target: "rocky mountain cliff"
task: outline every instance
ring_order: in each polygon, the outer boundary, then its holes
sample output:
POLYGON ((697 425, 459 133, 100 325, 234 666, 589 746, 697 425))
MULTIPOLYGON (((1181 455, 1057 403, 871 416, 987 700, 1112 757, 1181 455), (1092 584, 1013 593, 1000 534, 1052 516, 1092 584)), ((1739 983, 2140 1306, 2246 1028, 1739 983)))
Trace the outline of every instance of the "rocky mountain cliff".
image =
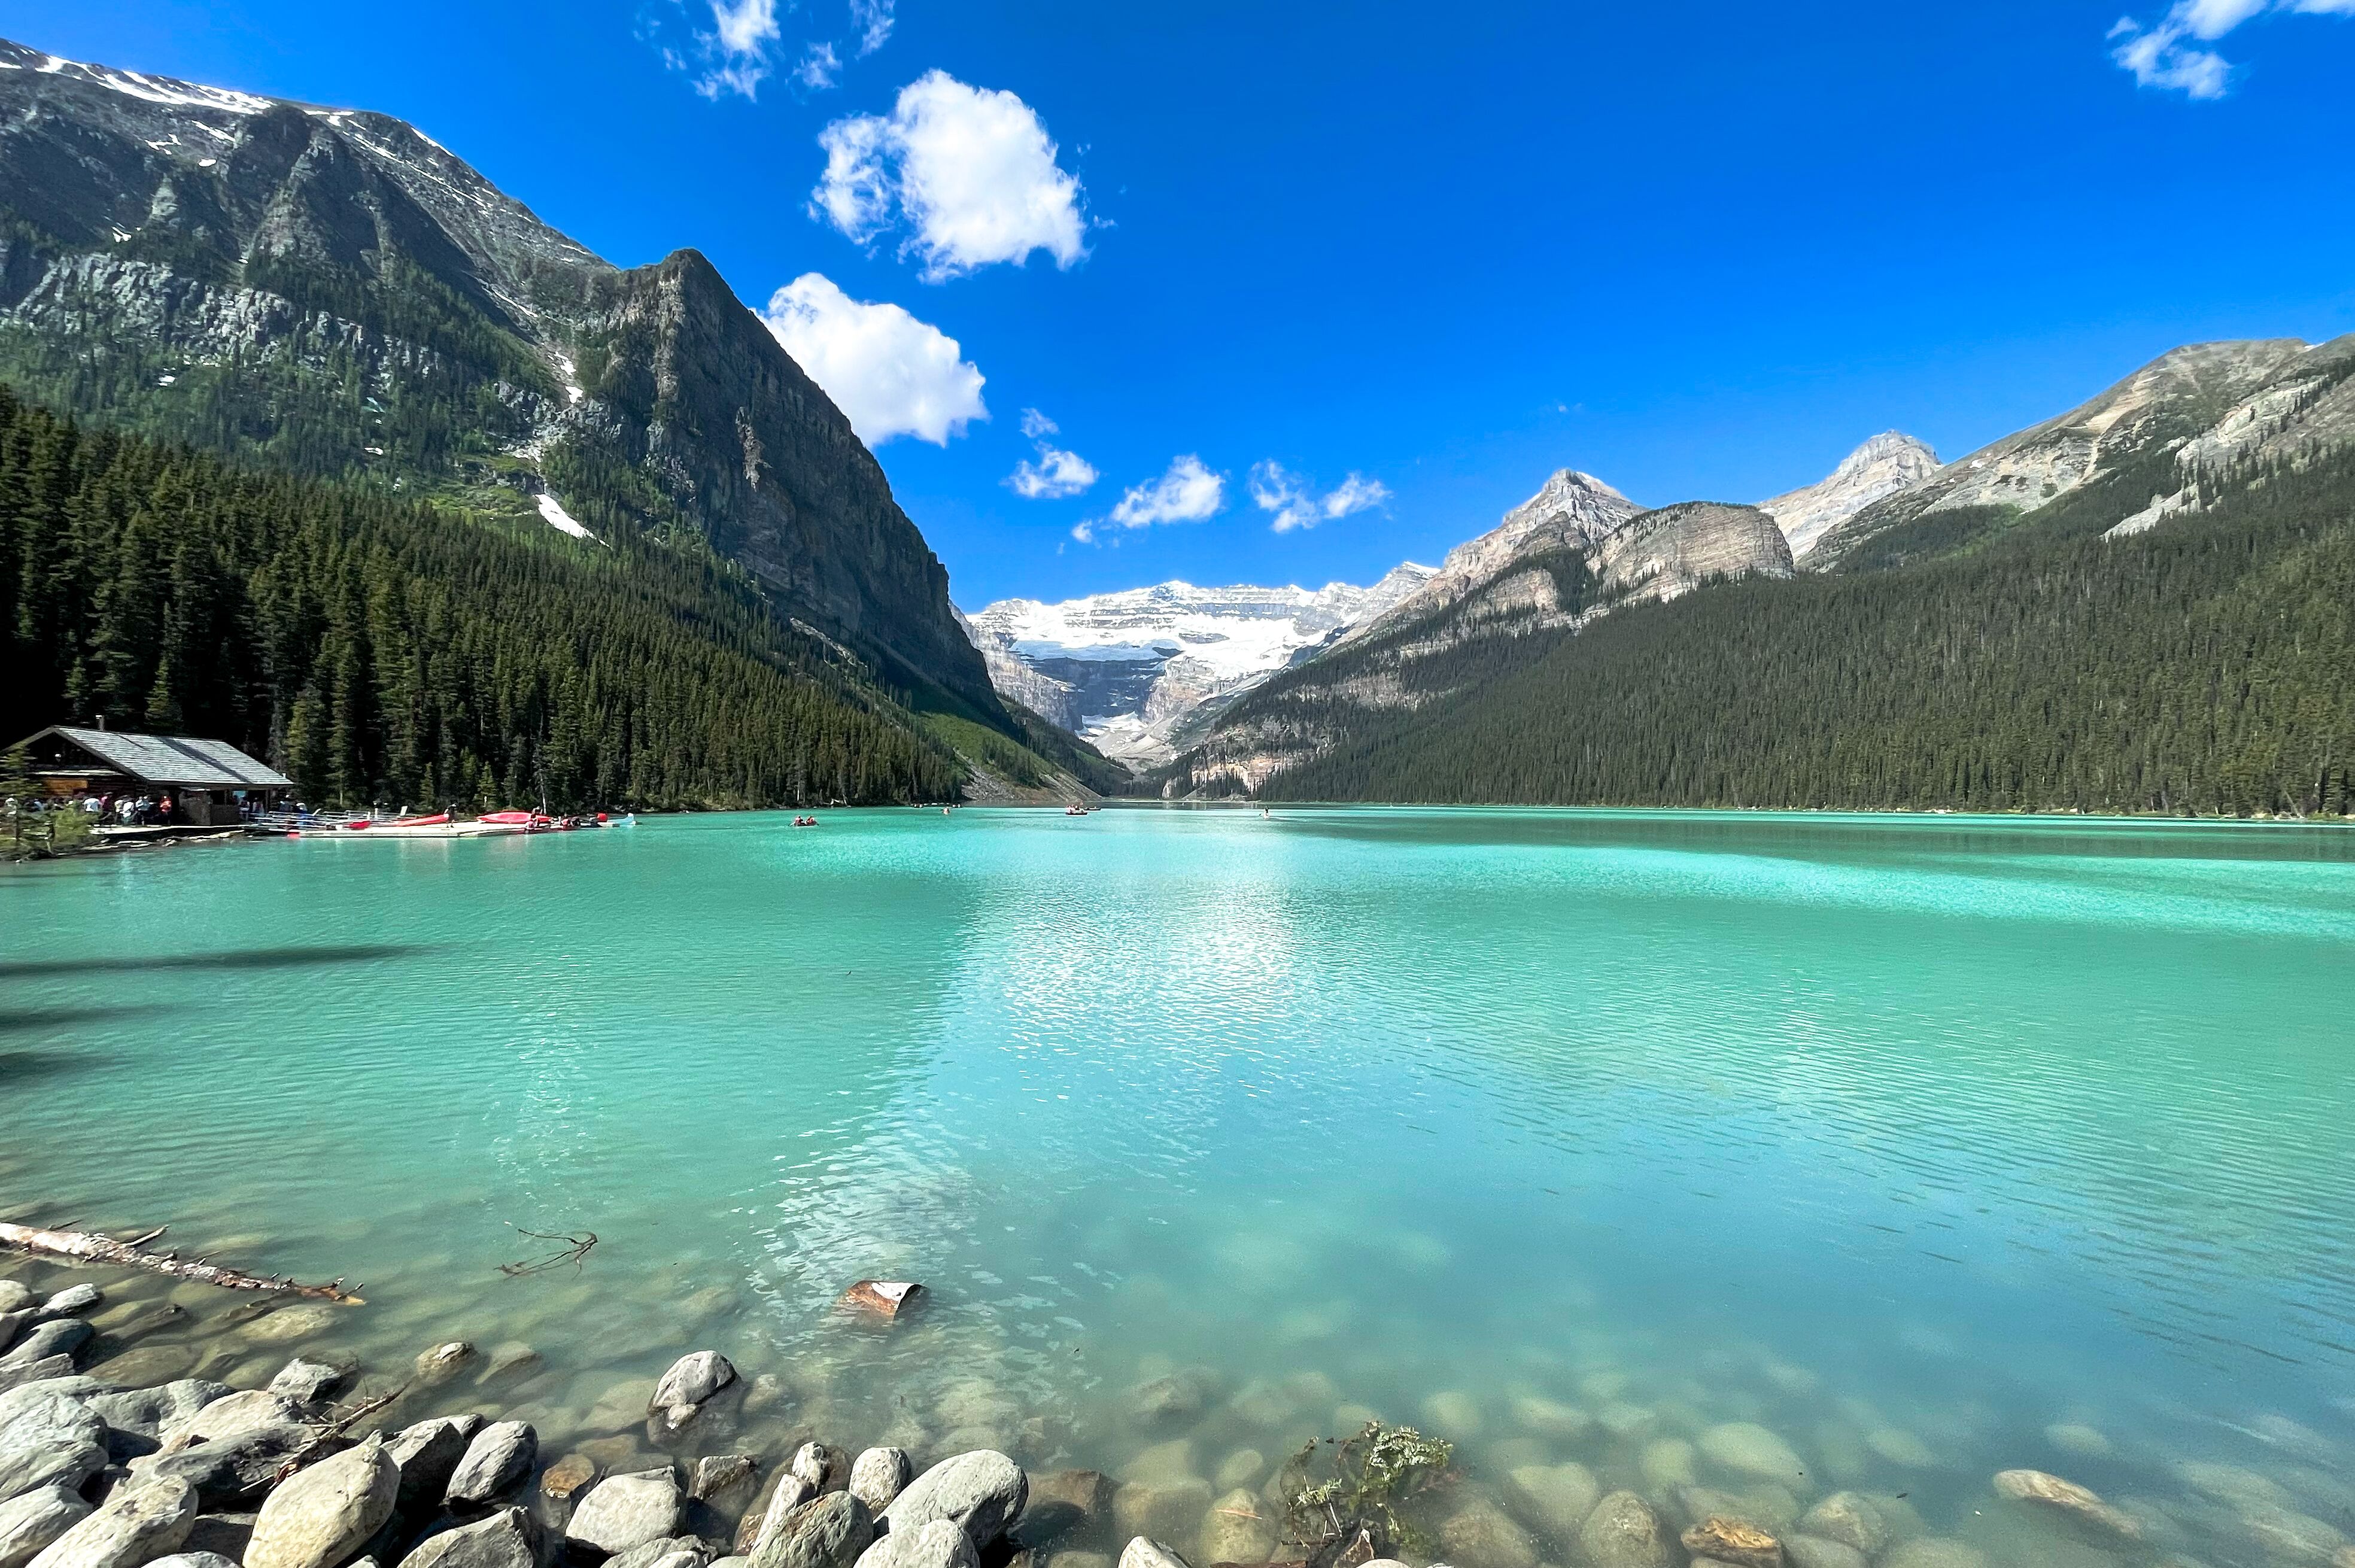
POLYGON ((2197 509, 2200 480, 2221 481, 2233 472, 2336 448, 2355 440, 2355 334, 2317 346, 2292 339, 2210 343, 2172 350, 2073 410, 1960 458, 1915 485, 1870 505, 1826 531, 1805 559, 1816 570, 1873 570, 1945 552, 2068 501, 2079 511, 2114 513, 2112 526, 2133 531, 2174 512, 2197 509))
POLYGON ((1314 592, 1295 586, 1199 587, 1180 581, 1053 603, 1019 599, 995 602, 968 618, 966 625, 1000 693, 1087 739, 1106 754, 1147 766, 1168 761, 1190 720, 1413 593, 1433 576, 1432 569, 1406 562, 1369 587, 1336 582, 1314 592))
POLYGON ((939 700, 1017 734, 949 603, 946 575, 846 420, 698 253, 685 251, 653 267, 616 270, 547 224, 414 128, 380 114, 294 103, 71 61, 0 42, 0 378, 65 411, 309 472, 551 522, 612 542, 618 533, 709 556, 758 581, 783 613, 919 706, 939 700))
POLYGON ((1825 533, 1877 502, 1918 487, 1939 471, 1940 463, 1931 447, 1911 436, 1893 430, 1870 437, 1845 458, 1826 479, 1758 503, 1780 525, 1795 558, 1803 557, 1825 533))

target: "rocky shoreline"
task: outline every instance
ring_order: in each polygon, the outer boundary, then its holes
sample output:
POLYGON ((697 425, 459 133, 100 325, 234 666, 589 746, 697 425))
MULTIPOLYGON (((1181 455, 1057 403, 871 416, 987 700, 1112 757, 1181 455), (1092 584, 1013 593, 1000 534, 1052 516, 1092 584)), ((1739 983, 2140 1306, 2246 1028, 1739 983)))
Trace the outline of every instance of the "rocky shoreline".
MULTIPOLYGON (((1791 1444, 1764 1425, 1737 1421, 1643 1445, 1632 1472, 1578 1462, 1511 1464, 1492 1486, 1438 1463, 1440 1482, 1404 1512, 1330 1510, 1332 1529, 1300 1529, 1296 1477, 1241 1452, 1203 1477, 1180 1442, 1148 1449, 1111 1474, 1082 1468, 1028 1470, 1007 1452, 946 1442, 936 1454, 814 1432, 771 1450, 780 1380, 745 1374, 716 1349, 680 1355, 658 1381, 619 1388, 632 1430, 605 1437, 539 1430, 536 1405, 497 1392, 527 1386, 539 1360, 527 1348, 443 1340, 392 1369, 293 1349, 357 1307, 0 1254, 0 1568, 1999 1568, 2010 1563, 2078 1568, 2355 1568, 2355 1544, 2311 1498, 2339 1498, 2355 1526, 2355 1485, 2308 1466, 2299 1497, 2271 1477, 2214 1465, 2179 1467, 2184 1498, 2105 1497, 2042 1469, 2004 1469, 1986 1484, 1984 1512, 2003 1512, 2013 1549, 1938 1532, 1901 1492, 1824 1491, 1791 1444)), ((1140 1405, 1183 1404, 1197 1393, 1182 1373, 1139 1386, 1140 1405)), ((1527 1392, 1513 1403, 1532 1430, 1570 1422, 1574 1413, 1527 1392)), ((2051 1441, 2093 1455, 2105 1440, 2089 1430, 2051 1441)), ((1441 1395, 1427 1413, 1443 1431, 1451 1416, 1441 1395)))

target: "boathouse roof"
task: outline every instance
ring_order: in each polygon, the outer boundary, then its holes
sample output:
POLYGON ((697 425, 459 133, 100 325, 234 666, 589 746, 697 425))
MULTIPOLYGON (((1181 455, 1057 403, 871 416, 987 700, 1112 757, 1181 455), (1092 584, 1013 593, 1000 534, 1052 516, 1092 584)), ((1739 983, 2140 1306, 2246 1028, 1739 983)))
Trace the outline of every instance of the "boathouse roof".
POLYGON ((163 736, 55 725, 23 743, 30 749, 53 737, 91 758, 101 767, 144 784, 211 788, 293 788, 292 780, 225 741, 191 737, 163 736))

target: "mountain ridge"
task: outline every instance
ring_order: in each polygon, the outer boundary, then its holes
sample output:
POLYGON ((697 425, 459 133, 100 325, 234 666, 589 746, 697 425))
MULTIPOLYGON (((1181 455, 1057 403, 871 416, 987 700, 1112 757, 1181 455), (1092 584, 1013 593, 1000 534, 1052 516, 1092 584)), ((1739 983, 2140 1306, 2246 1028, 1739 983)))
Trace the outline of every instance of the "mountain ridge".
POLYGON ((52 406, 308 472, 463 496, 469 506, 537 517, 542 494, 602 538, 623 528, 674 548, 699 543, 752 576, 788 615, 855 651, 889 688, 920 705, 936 700, 1018 735, 951 610, 945 570, 896 503, 881 469, 842 416, 698 251, 627 271, 604 262, 404 121, 63 60, 16 43, 0 46, 0 373, 52 406))

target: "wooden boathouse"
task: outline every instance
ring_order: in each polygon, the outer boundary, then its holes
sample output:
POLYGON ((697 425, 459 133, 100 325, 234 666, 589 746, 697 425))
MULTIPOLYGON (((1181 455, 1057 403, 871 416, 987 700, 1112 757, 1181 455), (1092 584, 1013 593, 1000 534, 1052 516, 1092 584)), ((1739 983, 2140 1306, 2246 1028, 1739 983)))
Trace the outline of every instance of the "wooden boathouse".
POLYGON ((282 808, 294 791, 293 781, 225 741, 188 737, 162 736, 55 725, 22 741, 27 771, 55 798, 138 795, 172 800, 171 823, 191 827, 236 826, 249 805, 255 810, 282 808))

